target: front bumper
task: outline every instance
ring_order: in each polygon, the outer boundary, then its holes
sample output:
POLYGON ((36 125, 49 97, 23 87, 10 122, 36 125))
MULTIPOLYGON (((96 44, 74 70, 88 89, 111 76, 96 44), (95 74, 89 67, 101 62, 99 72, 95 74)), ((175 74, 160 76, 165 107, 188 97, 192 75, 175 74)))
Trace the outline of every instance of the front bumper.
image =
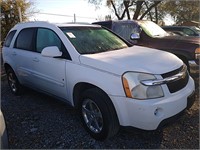
POLYGON ((183 110, 177 114, 169 118, 165 119, 159 124, 158 128, 160 128, 164 126, 169 123, 176 121, 182 114, 183 116, 183 114, 185 110, 186 109, 190 109, 194 103, 195 99, 195 96, 194 91, 187 99, 187 107, 183 110))
POLYGON ((158 128, 161 123, 161 122, 178 114, 184 110, 189 104, 188 101, 188 97, 193 93, 194 89, 194 82, 192 78, 190 76, 188 83, 185 88, 175 93, 167 95, 166 97, 156 99, 146 100, 137 100, 123 97, 111 96, 110 97, 113 102, 114 105, 118 116, 119 121, 121 126, 130 126, 146 130, 154 130, 158 128))

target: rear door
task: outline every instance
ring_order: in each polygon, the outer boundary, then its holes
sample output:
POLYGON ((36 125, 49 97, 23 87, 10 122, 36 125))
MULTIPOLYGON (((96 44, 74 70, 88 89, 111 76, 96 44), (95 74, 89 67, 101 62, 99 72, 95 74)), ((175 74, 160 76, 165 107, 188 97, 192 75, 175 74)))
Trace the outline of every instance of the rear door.
POLYGON ((32 78, 33 78, 32 73, 32 58, 33 58, 35 53, 34 50, 35 50, 34 45, 34 37, 36 32, 36 28, 24 28, 26 29, 22 29, 19 33, 14 44, 14 46, 12 50, 11 55, 13 63, 15 66, 14 68, 20 82, 21 83, 27 85, 33 85, 33 81, 32 78))

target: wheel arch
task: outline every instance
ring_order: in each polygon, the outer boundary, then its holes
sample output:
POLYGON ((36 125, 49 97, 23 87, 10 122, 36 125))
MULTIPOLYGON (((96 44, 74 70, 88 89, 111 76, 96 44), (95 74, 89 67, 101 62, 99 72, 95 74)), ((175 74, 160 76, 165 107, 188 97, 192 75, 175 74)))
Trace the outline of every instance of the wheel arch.
POLYGON ((6 72, 9 68, 13 70, 13 71, 15 70, 11 67, 12 66, 7 63, 4 63, 4 67, 6 72))
POLYGON ((80 101, 81 93, 88 89, 95 88, 96 88, 102 91, 108 96, 106 92, 99 87, 90 83, 84 82, 79 82, 78 84, 77 82, 73 89, 73 102, 76 109, 79 105, 80 103, 80 101))
POLYGON ((97 86, 90 83, 84 82, 80 82, 76 84, 73 89, 73 99, 74 107, 77 108, 80 106, 80 100, 82 92, 84 92, 84 91, 89 89, 96 88, 101 91, 105 94, 106 94, 109 99, 110 102, 109 103, 114 109, 117 116, 117 113, 115 109, 114 105, 112 101, 106 92, 101 88, 97 86))

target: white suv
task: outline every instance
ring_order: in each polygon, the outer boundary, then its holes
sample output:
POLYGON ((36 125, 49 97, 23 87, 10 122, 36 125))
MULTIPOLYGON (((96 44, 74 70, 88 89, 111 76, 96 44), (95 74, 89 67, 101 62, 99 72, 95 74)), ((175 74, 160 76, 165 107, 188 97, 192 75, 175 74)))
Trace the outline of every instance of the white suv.
POLYGON ((92 137, 99 140, 103 140, 116 134, 120 126, 130 126, 146 130, 155 130, 167 120, 183 111, 189 104, 191 107, 191 102, 194 89, 194 81, 189 75, 183 62, 174 55, 170 53, 148 48, 137 46, 130 46, 127 42, 109 31, 104 29, 97 25, 66 24, 62 25, 56 25, 45 22, 30 22, 18 24, 12 28, 7 37, 3 49, 3 56, 4 66, 7 73, 8 81, 11 89, 14 94, 18 94, 22 93, 22 85, 51 95, 66 102, 79 109, 83 124, 92 137))

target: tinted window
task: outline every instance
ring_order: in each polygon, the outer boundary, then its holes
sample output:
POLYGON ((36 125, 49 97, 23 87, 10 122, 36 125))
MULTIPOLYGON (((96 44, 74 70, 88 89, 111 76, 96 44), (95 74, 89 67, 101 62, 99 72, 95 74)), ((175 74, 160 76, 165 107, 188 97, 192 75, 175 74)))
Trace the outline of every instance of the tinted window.
POLYGON ((36 50, 37 52, 41 52, 45 47, 52 46, 57 46, 61 52, 62 50, 62 43, 58 36, 51 30, 43 28, 39 28, 37 34, 36 46, 36 50))
POLYGON ((183 32, 188 35, 192 36, 196 34, 190 29, 185 28, 184 30, 183 28, 183 32))
POLYGON ((36 30, 33 28, 26 28, 28 29, 24 29, 21 31, 20 32, 18 36, 15 44, 15 48, 21 49, 28 50, 32 51, 34 49, 33 46, 34 46, 33 43, 34 31, 36 30))
POLYGON ((128 47, 122 40, 112 33, 102 28, 94 27, 60 27, 63 32, 67 37, 76 49, 80 54, 88 54, 104 52, 109 51, 116 50, 128 47))
POLYGON ((6 38, 4 45, 5 47, 9 47, 12 40, 16 32, 16 30, 12 31, 11 31, 6 38))

